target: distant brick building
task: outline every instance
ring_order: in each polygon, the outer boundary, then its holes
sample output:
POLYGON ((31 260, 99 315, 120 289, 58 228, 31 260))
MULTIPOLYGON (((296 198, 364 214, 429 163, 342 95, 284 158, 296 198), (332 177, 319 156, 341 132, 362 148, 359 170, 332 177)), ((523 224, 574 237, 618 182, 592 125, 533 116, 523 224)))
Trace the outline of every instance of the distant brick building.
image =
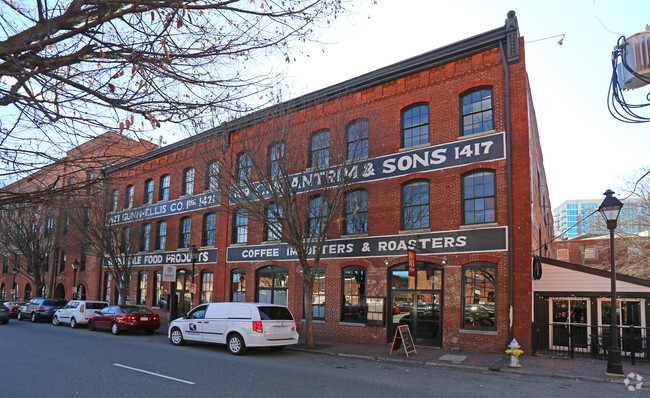
MULTIPOLYGON (((511 13, 503 26, 276 106, 312 126, 308 131, 292 130, 285 149, 321 159, 340 149, 329 142, 329 134, 350 132, 345 126, 354 126, 354 140, 365 140, 364 180, 355 185, 356 216, 364 219, 356 229, 337 227, 327 231, 331 243, 321 262, 312 304, 316 337, 359 342, 390 342, 400 324, 409 325, 416 344, 469 350, 501 351, 514 336, 525 348, 531 346, 532 253, 544 254, 544 243, 552 240, 553 224, 541 150, 525 62, 523 38, 519 37, 516 17, 511 13), (408 276, 407 249, 411 243, 417 250, 416 276, 408 276), (345 119, 339 126, 332 123, 333 115, 345 119)), ((267 120, 256 113, 106 169, 107 175, 118 179, 111 188, 115 202, 114 221, 126 225, 141 224, 147 238, 132 277, 130 300, 153 307, 167 322, 202 301, 258 301, 288 305, 297 318, 303 317, 302 278, 290 248, 280 243, 260 225, 230 212, 211 177, 213 147, 224 148, 235 157, 241 148, 236 141, 240 132, 253 127, 263 132, 267 120), (192 268, 187 248, 195 244, 201 253, 196 265, 194 280, 198 288, 191 303, 192 268), (175 282, 162 282, 167 266, 177 266, 175 282)), ((104 271, 100 297, 116 301, 113 283, 104 271)), ((269 146, 269 164, 274 152, 269 146)))
MULTIPOLYGON (((137 141, 109 131, 68 151, 64 157, 25 178, 0 189, 0 198, 9 202, 1 208, 2 217, 11 217, 12 211, 20 205, 25 207, 34 214, 34 222, 38 221, 38 215, 47 211, 52 215, 47 221, 53 241, 44 267, 46 281, 43 291, 37 291, 34 285, 34 276, 26 267, 25 254, 18 251, 5 252, 1 254, 2 267, 0 274, 0 299, 8 299, 12 296, 14 279, 12 271, 15 267, 20 272, 15 279, 16 288, 13 293, 20 301, 43 296, 71 299, 74 281, 79 293, 79 297, 94 299, 99 291, 98 280, 100 265, 99 259, 89 249, 87 238, 73 231, 74 226, 70 219, 74 216, 69 204, 72 196, 84 196, 93 197, 96 192, 105 190, 100 170, 110 164, 118 163, 154 149, 156 145, 144 140, 137 141), (79 266, 75 281, 71 265, 76 259, 79 266)), ((92 200, 86 200, 85 205, 92 206, 92 200)))

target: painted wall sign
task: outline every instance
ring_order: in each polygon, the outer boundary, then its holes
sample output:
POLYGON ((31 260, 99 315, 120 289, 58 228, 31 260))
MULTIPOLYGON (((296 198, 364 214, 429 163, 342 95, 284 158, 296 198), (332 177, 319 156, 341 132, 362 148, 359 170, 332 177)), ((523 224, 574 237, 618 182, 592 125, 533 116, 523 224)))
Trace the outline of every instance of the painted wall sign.
MULTIPOLYGON (((185 250, 181 251, 148 253, 138 254, 133 257, 133 266, 149 266, 172 265, 191 265, 191 255, 185 250)), ((217 253, 218 249, 214 248, 215 249, 206 249, 200 250, 199 257, 195 264, 214 263, 217 261, 217 253)))
MULTIPOLYGON (((425 172, 466 165, 481 162, 505 159, 505 133, 498 133, 465 140, 412 150, 361 161, 344 167, 338 166, 315 171, 307 171, 291 176, 292 187, 298 192, 303 192, 321 188, 326 184, 332 186, 339 180, 343 178, 351 178, 354 183, 366 182, 398 177, 414 173, 425 172)), ((254 190, 246 190, 246 195, 252 198, 256 198, 256 193, 266 191, 260 182, 254 190)), ((230 203, 236 203, 238 198, 231 198, 230 203)), ((268 198, 269 194, 263 193, 263 197, 268 198)))
MULTIPOLYGON (((469 252, 502 251, 507 250, 507 227, 494 227, 482 229, 460 230, 409 235, 397 235, 330 240, 325 244, 322 258, 388 257, 386 256, 406 255, 409 248, 416 246, 419 254, 447 254, 469 252)), ((296 250, 288 244, 265 244, 263 245, 237 246, 227 247, 226 262, 281 261, 288 261, 297 260, 296 250)))
POLYGON ((198 210, 200 209, 219 206, 220 196, 219 192, 210 192, 192 196, 163 202, 115 213, 109 217, 108 225, 113 225, 138 221, 198 210))

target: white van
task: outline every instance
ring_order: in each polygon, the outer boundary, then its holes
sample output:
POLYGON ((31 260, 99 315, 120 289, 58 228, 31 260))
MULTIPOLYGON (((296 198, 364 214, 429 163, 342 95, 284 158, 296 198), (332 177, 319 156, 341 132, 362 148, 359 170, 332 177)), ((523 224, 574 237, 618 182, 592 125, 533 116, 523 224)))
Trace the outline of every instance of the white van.
POLYGON ((282 350, 286 345, 298 344, 297 324, 288 308, 284 306, 261 303, 228 302, 226 303, 208 303, 200 305, 188 312, 186 316, 173 320, 168 330, 168 336, 173 345, 181 345, 188 341, 207 342, 211 343, 226 344, 231 353, 237 355, 243 354, 247 347, 270 347, 277 350, 282 350))
POLYGON ((104 301, 72 300, 63 307, 57 310, 53 315, 52 322, 56 327, 64 323, 70 324, 71 328, 75 328, 82 324, 87 324, 90 318, 97 312, 108 306, 108 302, 104 301))

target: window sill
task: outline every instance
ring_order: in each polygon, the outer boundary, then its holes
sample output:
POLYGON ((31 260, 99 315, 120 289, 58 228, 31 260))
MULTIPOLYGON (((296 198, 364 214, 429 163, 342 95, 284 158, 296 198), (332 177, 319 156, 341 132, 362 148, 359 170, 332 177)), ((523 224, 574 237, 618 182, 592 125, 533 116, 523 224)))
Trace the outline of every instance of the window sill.
POLYGON ((350 238, 363 237, 367 237, 368 235, 368 233, 359 233, 355 234, 342 234, 341 237, 350 238))
POLYGON ((489 135, 497 133, 497 131, 495 130, 488 130, 490 131, 485 131, 483 132, 464 136, 460 136, 458 139, 458 141, 462 141, 472 139, 478 137, 486 136, 489 135))
POLYGON ((278 244, 282 243, 281 240, 277 239, 279 240, 265 240, 260 243, 263 245, 271 245, 278 244))
POLYGON ((365 323, 349 322, 342 322, 342 321, 338 323, 340 324, 338 325, 343 326, 351 326, 362 327, 366 327, 366 325, 365 323))
POLYGON ((487 335, 496 336, 498 335, 498 331, 494 330, 488 330, 468 329, 459 329, 459 333, 462 334, 468 334, 487 335))
POLYGON ((459 229, 463 230, 464 229, 479 229, 498 226, 498 222, 492 222, 490 223, 473 224, 465 225, 461 225, 460 224, 459 229))
POLYGON ((248 245, 248 243, 231 243, 229 247, 243 247, 248 245))
POLYGON ((421 144, 404 148, 400 148, 398 151, 399 153, 404 152, 415 150, 428 147, 432 145, 428 142, 428 143, 421 144))
MULTIPOLYGON (((319 319, 313 319, 312 322, 314 324, 325 324, 325 320, 319 319)), ((305 319, 301 319, 301 323, 305 323, 306 321, 305 319)))
POLYGON ((431 228, 421 228, 423 229, 404 230, 397 231, 399 232, 397 233, 401 235, 406 234, 417 234, 422 233, 431 232, 431 228))

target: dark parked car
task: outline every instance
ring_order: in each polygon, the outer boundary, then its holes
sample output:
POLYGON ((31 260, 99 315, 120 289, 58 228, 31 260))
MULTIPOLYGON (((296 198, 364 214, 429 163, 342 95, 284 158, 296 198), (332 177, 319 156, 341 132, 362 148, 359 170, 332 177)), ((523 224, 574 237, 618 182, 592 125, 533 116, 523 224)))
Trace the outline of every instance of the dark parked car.
POLYGON ((66 305, 68 301, 61 299, 35 298, 19 308, 17 314, 17 320, 29 319, 33 322, 41 320, 46 320, 51 321, 54 314, 58 309, 66 305))
POLYGON ((7 301, 3 303, 5 307, 7 307, 9 310, 10 317, 15 318, 17 317, 17 314, 19 307, 24 305, 27 303, 20 301, 7 301))
POLYGON ((89 330, 93 331, 97 329, 106 329, 110 330, 112 334, 116 335, 123 331, 138 330, 144 330, 148 334, 153 334, 156 329, 160 327, 160 317, 145 307, 132 305, 115 305, 106 307, 92 316, 88 323, 89 330))
POLYGON ((7 324, 9 321, 10 316, 8 308, 1 304, 0 305, 0 323, 3 324, 7 324))

